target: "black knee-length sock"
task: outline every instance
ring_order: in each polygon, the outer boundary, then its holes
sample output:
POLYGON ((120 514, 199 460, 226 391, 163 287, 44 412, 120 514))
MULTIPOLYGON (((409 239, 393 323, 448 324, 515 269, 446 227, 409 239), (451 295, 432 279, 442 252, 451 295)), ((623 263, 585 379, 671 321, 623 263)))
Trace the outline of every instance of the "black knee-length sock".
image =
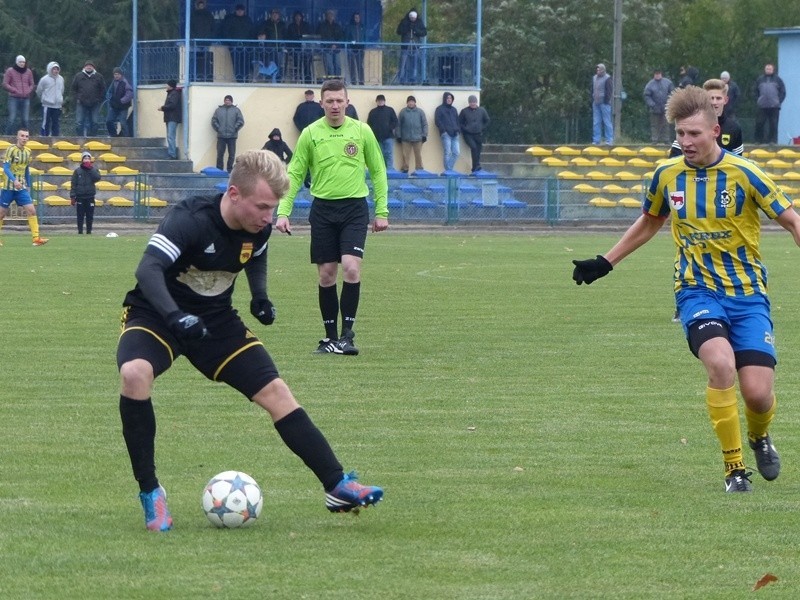
POLYGON ((149 492, 158 487, 159 483, 156 477, 154 454, 156 427, 155 413, 150 399, 145 401, 135 400, 121 395, 119 407, 122 423, 123 434, 130 458, 134 476, 138 483, 141 491, 149 492))
POLYGON ((341 298, 340 302, 342 318, 342 331, 353 330, 359 302, 360 294, 360 282, 350 283, 344 282, 342 288, 341 298))
POLYGON ((311 420, 303 408, 298 408, 278 421, 274 425, 285 444, 293 452, 309 467, 322 484, 326 492, 330 491, 342 480, 344 472, 332 449, 324 436, 311 420))
POLYGON ((339 302, 336 285, 326 287, 319 286, 319 304, 322 318, 327 338, 334 340, 338 338, 338 330, 337 326, 339 309, 339 302))

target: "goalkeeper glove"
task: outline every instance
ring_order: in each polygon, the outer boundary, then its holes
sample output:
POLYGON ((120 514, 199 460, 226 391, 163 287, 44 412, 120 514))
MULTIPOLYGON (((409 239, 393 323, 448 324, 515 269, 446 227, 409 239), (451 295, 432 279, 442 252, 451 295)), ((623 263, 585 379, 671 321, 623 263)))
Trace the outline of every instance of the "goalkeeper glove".
POLYGON ((275 321, 277 312, 276 309, 272 303, 268 298, 252 298, 250 305, 250 310, 252 315, 264 325, 271 325, 275 321))
POLYGON ((203 321, 200 317, 179 310, 171 313, 167 316, 167 322, 170 329, 179 340, 188 341, 194 341, 202 339, 208 335, 208 331, 203 321))
POLYGON ((613 266, 606 258, 601 255, 597 255, 595 259, 580 260, 582 261, 574 260, 572 261, 575 266, 572 278, 579 286, 583 283, 590 284, 596 280, 606 275, 613 270, 613 266))

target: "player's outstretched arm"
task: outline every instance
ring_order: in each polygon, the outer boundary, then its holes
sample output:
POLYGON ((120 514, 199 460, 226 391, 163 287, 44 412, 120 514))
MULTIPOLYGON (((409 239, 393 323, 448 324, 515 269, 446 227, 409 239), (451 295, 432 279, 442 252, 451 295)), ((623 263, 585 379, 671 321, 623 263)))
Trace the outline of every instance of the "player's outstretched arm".
POLYGON ((775 220, 785 229, 791 233, 796 244, 800 247, 800 216, 793 208, 789 208, 779 215, 775 220))

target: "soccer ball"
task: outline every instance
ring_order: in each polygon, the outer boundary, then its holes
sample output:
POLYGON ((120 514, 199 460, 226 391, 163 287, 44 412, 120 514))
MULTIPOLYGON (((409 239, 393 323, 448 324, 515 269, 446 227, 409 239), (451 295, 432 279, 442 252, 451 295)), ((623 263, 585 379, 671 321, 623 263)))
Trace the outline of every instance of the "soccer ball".
POLYGON ((202 497, 202 507, 209 521, 219 528, 234 528, 251 526, 258 518, 263 506, 263 497, 261 489, 255 480, 247 474, 237 471, 225 471, 214 476, 205 486, 202 497))

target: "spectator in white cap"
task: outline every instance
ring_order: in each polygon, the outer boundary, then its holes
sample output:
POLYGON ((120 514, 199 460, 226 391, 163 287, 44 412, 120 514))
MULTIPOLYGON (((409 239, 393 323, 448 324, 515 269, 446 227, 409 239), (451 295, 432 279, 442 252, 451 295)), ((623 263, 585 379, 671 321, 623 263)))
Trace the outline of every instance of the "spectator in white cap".
POLYGON ((741 94, 740 89, 737 83, 731 79, 730 73, 727 71, 723 71, 720 76, 720 78, 727 86, 728 101, 724 109, 724 114, 727 116, 735 116, 737 105, 741 94))
POLYGON ((421 75, 421 54, 419 46, 427 35, 427 30, 423 22, 419 17, 416 9, 411 9, 398 25, 396 32, 400 37, 402 45, 397 79, 399 83, 417 83, 419 75, 421 75))
POLYGON ((3 79, 3 88, 9 93, 8 106, 9 115, 5 131, 6 135, 14 134, 19 129, 28 129, 30 105, 30 98, 35 88, 32 71, 28 67, 24 55, 18 55, 15 60, 15 64, 5 71, 3 79), (17 119, 21 123, 17 127, 17 119))

